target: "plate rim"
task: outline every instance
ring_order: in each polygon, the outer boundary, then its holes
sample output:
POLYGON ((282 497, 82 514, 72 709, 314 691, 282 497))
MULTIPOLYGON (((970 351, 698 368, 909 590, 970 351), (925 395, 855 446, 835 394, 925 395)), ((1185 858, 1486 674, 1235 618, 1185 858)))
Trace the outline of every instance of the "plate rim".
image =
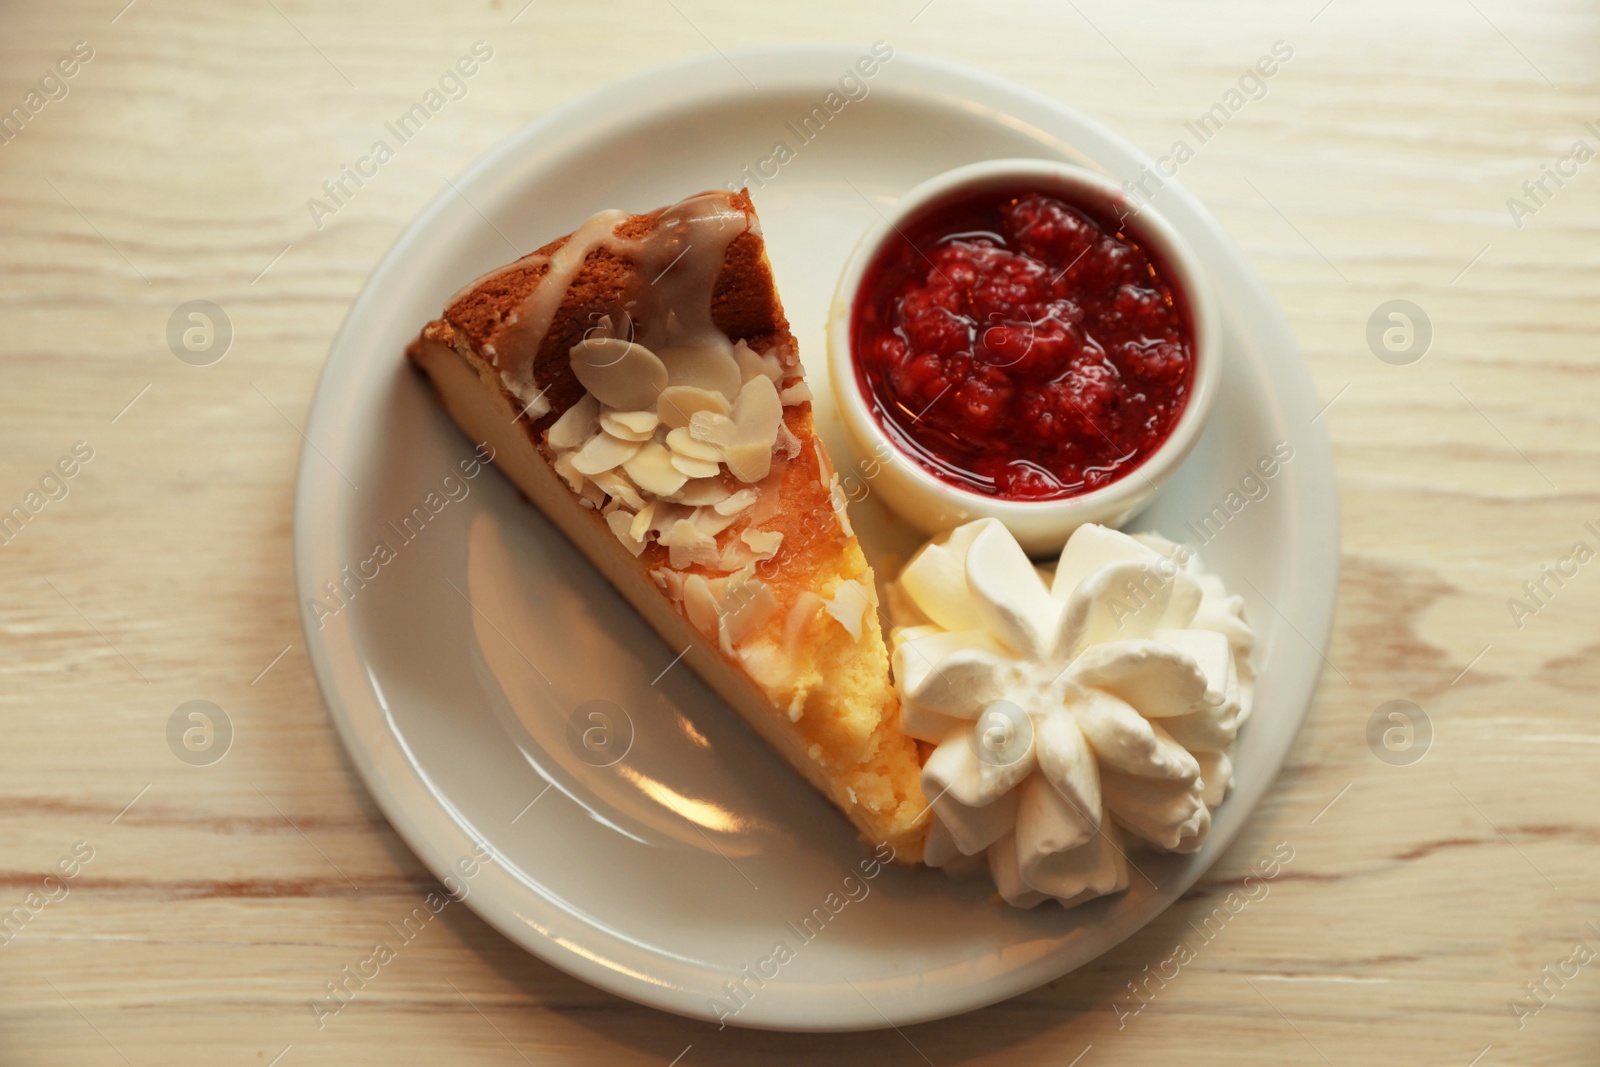
MULTIPOLYGON (((692 106, 699 99, 746 91, 736 59, 762 63, 763 94, 786 88, 824 84, 858 57, 860 44, 779 44, 738 48, 662 64, 573 98, 505 136, 430 200, 404 228, 371 272, 335 334, 316 382, 297 468, 293 526, 295 588, 307 649, 321 694, 348 757, 386 819, 421 862, 438 878, 475 839, 409 752, 393 725, 380 686, 357 652, 348 616, 342 612, 320 630, 308 603, 317 595, 314 576, 338 570, 317 565, 340 544, 340 508, 327 505, 342 495, 315 440, 348 457, 354 444, 334 426, 337 387, 359 377, 359 361, 341 358, 389 280, 402 272, 411 246, 448 211, 458 194, 539 138, 559 143, 578 123, 599 113, 593 128, 692 106), (373 747, 346 702, 362 693, 389 728, 379 747, 373 747)), ((499 907, 482 907, 494 891, 472 892, 467 906, 510 940, 566 973, 625 999, 691 1018, 716 1022, 703 1006, 704 992, 661 980, 574 943, 540 922, 539 907, 524 909, 512 897, 525 891, 496 863, 474 890, 513 889, 499 907)), ((854 1011, 806 1002, 785 1009, 786 1001, 758 997, 729 1022, 742 1027, 796 1031, 857 1031, 930 1021, 997 1003, 1068 973, 1074 966, 1053 966, 1049 954, 1029 965, 963 988, 922 989, 902 1003, 879 1006, 864 997, 854 1011)), ((978 87, 995 111, 1026 105, 1072 123, 1077 150, 1094 156, 1096 147, 1154 167, 1152 158, 1105 125, 1054 97, 976 67, 897 48, 893 57, 898 82, 880 87, 930 98, 978 87)), ((1310 551, 1327 580, 1300 582, 1302 636, 1319 658, 1297 688, 1292 727, 1248 804, 1251 813, 1273 785, 1314 701, 1332 629, 1339 582, 1340 521, 1336 491, 1300 503, 1320 515, 1326 541, 1310 551)), ((1161 194, 1181 201, 1225 253, 1236 286, 1254 307, 1256 335, 1274 336, 1285 350, 1275 359, 1296 389, 1278 407, 1315 409, 1315 386, 1288 322, 1257 271, 1214 217, 1177 180, 1169 180, 1161 194)), ((1109 950, 1159 916, 1224 853, 1250 819, 1250 812, 1206 845, 1210 860, 1175 890, 1160 893, 1160 906, 1141 921, 1095 941, 1092 958, 1109 950)), ((1325 470, 1336 488, 1336 472, 1326 428, 1312 423, 1303 439, 1309 465, 1325 470)), ((543 899, 545 918, 557 906, 543 899)))

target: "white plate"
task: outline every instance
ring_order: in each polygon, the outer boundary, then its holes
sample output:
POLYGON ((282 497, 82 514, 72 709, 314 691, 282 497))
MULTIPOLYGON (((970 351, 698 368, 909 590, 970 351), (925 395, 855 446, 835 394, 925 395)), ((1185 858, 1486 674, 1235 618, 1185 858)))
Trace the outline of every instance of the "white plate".
MULTIPOLYGON (((1210 268, 1226 322, 1227 368, 1217 409, 1201 445, 1133 527, 1196 543, 1184 523, 1211 510, 1280 439, 1296 451, 1263 500, 1249 503, 1201 554, 1243 596, 1260 636, 1257 711, 1238 746, 1236 784, 1200 854, 1139 862, 1154 881, 1076 910, 1013 910, 990 903, 991 888, 926 870, 887 870, 845 895, 863 854, 849 827, 684 666, 652 632, 549 524, 492 470, 464 481, 457 466, 472 450, 403 361, 402 348, 464 282, 566 231, 603 206, 644 211, 731 180, 785 141, 798 152, 768 185, 752 187, 782 294, 816 393, 819 428, 837 457, 847 454, 824 376, 823 328, 832 286, 851 246, 882 205, 932 173, 998 155, 1067 158, 1126 177, 1148 161, 1124 140, 1059 103, 988 75, 898 54, 811 144, 792 131, 862 54, 854 48, 802 47, 733 53, 758 90, 719 56, 654 71, 605 88, 533 123, 480 162, 423 212, 377 269, 334 343, 312 408, 299 475, 295 537, 298 588, 315 672, 352 761, 395 828, 435 873, 467 892, 466 903, 510 938, 575 976, 648 1005, 713 1020, 730 981, 749 991, 733 1024, 807 1031, 871 1028, 937 1018, 1003 999, 1062 975, 1130 935, 1186 890, 1233 839, 1276 773, 1313 695, 1335 599, 1338 529, 1331 452, 1314 418, 1318 400, 1283 319, 1245 259, 1199 204, 1174 185, 1156 201, 1210 268), (610 767, 591 767, 568 727, 596 699, 620 706, 616 737, 633 734, 626 756, 610 767), (318 619, 309 603, 385 541, 395 554, 335 615, 318 619), (782 942, 793 952, 770 981, 744 980, 782 942), (433 492, 437 510, 408 542, 398 527, 433 492), (485 843, 499 858, 466 880, 456 865, 485 843), (830 918, 809 941, 796 930, 817 907, 830 918)), ((916 541, 869 499, 854 512, 871 555, 904 551, 916 541)))

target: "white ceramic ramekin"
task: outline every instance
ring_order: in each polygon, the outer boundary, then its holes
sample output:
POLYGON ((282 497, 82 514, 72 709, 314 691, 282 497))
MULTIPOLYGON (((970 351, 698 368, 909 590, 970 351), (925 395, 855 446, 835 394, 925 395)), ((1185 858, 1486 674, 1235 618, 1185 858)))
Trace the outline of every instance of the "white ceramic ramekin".
POLYGON ((1151 497, 1194 448, 1211 411, 1219 383, 1222 357, 1219 314, 1202 265, 1173 227, 1148 205, 1139 208, 1111 179, 1075 165, 1040 159, 999 159, 968 165, 942 174, 910 190, 861 238, 840 279, 829 318, 828 345, 832 385, 840 414, 858 459, 894 457, 878 464, 872 487, 902 518, 927 533, 936 535, 975 518, 993 517, 1002 521, 1031 555, 1056 555, 1072 531, 1086 522, 1120 526, 1151 497), (852 308, 865 272, 887 240, 902 240, 897 231, 925 207, 973 193, 1021 189, 1043 192, 1111 218, 1124 217, 1124 226, 1155 254, 1187 301, 1194 335, 1194 376, 1188 403, 1168 438, 1147 460, 1105 486, 1077 496, 1045 501, 1008 500, 972 492, 945 482, 900 448, 874 417, 858 375, 852 341, 852 308))

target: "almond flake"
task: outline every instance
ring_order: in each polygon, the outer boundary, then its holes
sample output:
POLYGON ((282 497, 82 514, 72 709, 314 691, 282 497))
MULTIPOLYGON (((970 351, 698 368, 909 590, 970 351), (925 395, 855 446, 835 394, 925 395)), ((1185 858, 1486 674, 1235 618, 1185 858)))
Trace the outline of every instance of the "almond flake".
POLYGON ((646 492, 656 496, 669 496, 678 491, 688 479, 672 465, 670 451, 662 444, 652 441, 639 446, 637 452, 623 464, 624 469, 637 486, 646 492))
POLYGON ((825 603, 826 611, 858 642, 863 635, 866 613, 870 605, 868 594, 860 582, 854 579, 847 579, 840 582, 833 594, 825 603))
POLYGON ((737 430, 736 424, 730 416, 708 411, 694 413, 688 425, 692 439, 721 447, 732 442, 737 430))
POLYGON ((622 509, 618 509, 611 512, 606 515, 607 524, 623 545, 633 556, 637 557, 643 552, 644 542, 633 537, 631 531, 631 527, 634 516, 622 509))
POLYGON ((771 468, 773 449, 782 420, 782 407, 772 380, 762 375, 753 378, 743 386, 735 403, 732 417, 735 424, 735 431, 731 440, 722 446, 729 469, 740 480, 748 483, 759 481, 767 475, 771 468))
POLYGON ((591 480, 616 501, 619 501, 632 510, 638 510, 646 506, 636 488, 623 472, 614 469, 593 475, 591 480))
POLYGON ((819 483, 826 492, 830 487, 830 477, 834 472, 831 460, 824 449, 820 437, 813 437, 814 451, 818 461, 819 483))
POLYGON ((719 588, 713 591, 712 582, 701 575, 691 575, 683 580, 683 605, 685 614, 692 625, 708 639, 716 636, 721 613, 720 600, 721 587, 726 584, 724 579, 713 579, 719 588))
POLYGON ((586 475, 594 475, 607 471, 630 460, 642 448, 639 442, 621 440, 602 431, 586 441, 573 457, 573 464, 576 470, 586 475))
POLYGON ((684 578, 682 574, 664 566, 655 568, 649 572, 652 579, 666 596, 675 604, 681 604, 684 596, 683 592, 684 578))
POLYGON ((717 446, 695 439, 687 427, 679 427, 671 430, 666 436, 665 443, 672 452, 686 458, 716 464, 721 461, 721 451, 717 446))
POLYGON ((843 534, 847 537, 855 537, 847 512, 845 495, 839 484, 838 474, 834 473, 831 477, 829 489, 831 502, 843 534))
POLYGON ((566 451, 557 455, 552 462, 552 467, 556 472, 568 485, 572 492, 579 493, 583 491, 585 480, 584 475, 577 471, 573 465, 574 451, 566 451))
POLYGON ((709 461, 697 459, 675 453, 670 457, 673 467, 690 478, 699 479, 714 478, 720 471, 720 465, 715 461, 709 461))
POLYGON ((589 438, 595 427, 595 422, 600 410, 599 402, 592 396, 586 393, 564 412, 548 430, 546 441, 549 448, 558 451, 578 448, 589 438))
POLYGON ((661 349, 660 358, 666 369, 668 379, 663 385, 695 387, 719 393, 731 401, 738 395, 741 379, 740 366, 723 340, 720 344, 671 344, 661 349))
POLYGON ((667 368, 658 356, 640 345, 614 338, 590 338, 569 349, 571 367, 579 382, 605 406, 621 411, 654 410, 661 392, 668 384, 667 368))
POLYGON ((502 381, 513 394, 524 405, 518 417, 527 417, 531 422, 539 420, 549 413, 552 406, 546 395, 548 387, 535 389, 536 382, 531 380, 526 383, 515 383, 503 376, 502 381))
POLYGON ((696 509, 692 515, 690 520, 700 531, 708 536, 715 537, 735 521, 736 516, 722 515, 712 508, 701 507, 696 509))
POLYGON ((740 340, 733 348, 733 355, 739 368, 742 382, 747 382, 758 375, 765 375, 776 385, 782 378, 782 367, 777 357, 755 353, 744 340, 740 340))
POLYGON ((618 412, 606 410, 599 415, 599 426, 606 432, 622 440, 643 442, 651 438, 659 422, 657 415, 652 411, 640 411, 618 412))
POLYGON ((642 544, 646 539, 650 530, 657 504, 653 501, 642 507, 632 520, 629 533, 632 538, 642 544))
POLYGON ((773 345, 763 354, 775 357, 784 367, 794 367, 799 364, 798 353, 792 340, 773 345))
POLYGON ((806 382, 802 380, 796 382, 780 391, 780 400, 784 406, 793 406, 813 400, 813 395, 806 382))
POLYGON ((704 533, 690 520, 679 519, 659 538, 659 542, 670 549, 669 563, 672 567, 681 570, 693 564, 714 564, 719 556, 715 540, 704 533))
POLYGON ((783 423, 779 423, 776 444, 777 450, 787 459, 793 459, 798 456, 802 448, 801 440, 783 423))
POLYGON ((729 498, 732 492, 717 480, 712 478, 691 479, 684 487, 670 497, 671 502, 693 506, 716 505, 729 498))
POLYGON ((759 559, 766 560, 775 556, 784 538, 783 532, 752 529, 746 529, 741 534, 741 540, 755 552, 759 559))
POLYGON ((756 502, 760 495, 755 489, 742 489, 715 505, 715 510, 721 515, 735 515, 749 507, 756 502))
POLYGON ((663 390, 656 409, 662 423, 672 429, 688 426, 693 415, 699 411, 708 411, 725 416, 730 415, 732 409, 730 401, 719 392, 698 387, 673 385, 663 390))
POLYGON ((719 622, 719 644, 725 655, 732 655, 735 648, 779 612, 780 606, 770 587, 758 579, 748 579, 742 582, 736 578, 728 579, 729 589, 722 599, 723 612, 719 622))
POLYGON ((742 540, 730 538, 722 547, 716 566, 718 570, 729 572, 737 571, 761 561, 742 540))

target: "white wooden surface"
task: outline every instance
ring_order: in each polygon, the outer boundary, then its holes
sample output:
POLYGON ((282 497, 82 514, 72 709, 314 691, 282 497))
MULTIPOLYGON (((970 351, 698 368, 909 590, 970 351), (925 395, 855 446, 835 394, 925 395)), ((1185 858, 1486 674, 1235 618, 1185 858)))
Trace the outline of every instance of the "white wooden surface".
POLYGON ((1600 163, 1587 162, 1517 227, 1505 202, 1582 139, 1600 152, 1595 7, 1574 2, 1306 0, 1270 5, 946 0, 768 6, 711 0, 356 5, 65 0, 0 13, 0 109, 17 105, 79 40, 94 53, 0 152, 0 508, 10 509, 80 440, 94 455, 1 549, 0 915, 22 906, 28 919, 0 945, 0 1061, 8 1064, 621 1063, 1081 1063, 1582 1064, 1600 1049, 1600 960, 1583 966, 1573 948, 1600 926, 1600 730, 1593 710, 1600 681, 1600 561, 1583 564, 1518 629, 1506 602, 1583 540, 1600 550, 1600 372, 1596 366, 1600 163), (1329 673, 1284 774, 1240 841, 1187 900, 1095 965, 1006 1005, 901 1032, 807 1038, 724 1031, 638 1008, 582 985, 512 947, 464 908, 452 907, 320 1031, 306 1002, 434 886, 355 781, 331 732, 302 644, 291 586, 290 503, 301 425, 330 337, 380 254, 444 181, 531 117, 625 73, 716 48, 814 38, 889 42, 1007 75, 1087 110, 1159 155, 1279 40, 1294 54, 1180 172, 1248 251, 1285 307, 1325 399, 1340 468, 1345 574, 1329 673), (319 230, 305 204, 478 39, 494 53, 452 101, 319 230), (1127 984, 1158 965, 1278 841, 1295 850, 1285 872, 1132 1017, 1127 984), (222 305, 236 332, 228 357, 206 368, 175 360, 164 335, 174 307, 197 298, 222 305), (231 752, 211 767, 186 766, 167 747, 168 716, 194 698, 226 708, 236 733, 231 752), (1395 297, 1417 302, 1435 328, 1430 353, 1407 367, 1380 362, 1364 340, 1369 315, 1395 297), (1432 749, 1408 767, 1380 762, 1364 738, 1373 710, 1395 698, 1418 703, 1433 725, 1432 749), (1548 1005, 1519 1021, 1511 1009, 1534 981, 1548 1005))

